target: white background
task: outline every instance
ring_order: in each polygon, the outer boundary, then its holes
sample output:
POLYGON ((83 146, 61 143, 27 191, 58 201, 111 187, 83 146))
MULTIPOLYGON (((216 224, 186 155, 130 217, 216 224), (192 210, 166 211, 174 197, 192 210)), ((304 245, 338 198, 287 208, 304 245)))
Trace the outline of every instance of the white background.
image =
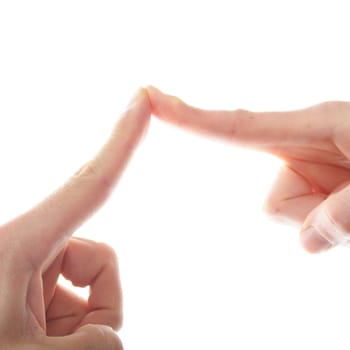
MULTIPOLYGON (((327 100, 350 100, 350 21, 345 1, 220 1, 14 1, 0 1, 0 156, 1 162, 0 199, 0 218, 3 222, 27 209, 61 184, 98 150, 133 93, 139 86, 152 84, 193 104, 205 108, 267 110, 283 110, 298 108, 327 100)), ((349 349, 349 344, 350 251, 338 248, 329 253, 317 256, 307 255, 299 246, 297 229, 276 224, 265 216, 261 208, 280 163, 271 156, 241 149, 189 134, 153 119, 146 138, 109 202, 75 234, 111 244, 118 253, 124 292, 125 314, 124 327, 120 333, 126 349, 178 350, 207 349, 349 349)))

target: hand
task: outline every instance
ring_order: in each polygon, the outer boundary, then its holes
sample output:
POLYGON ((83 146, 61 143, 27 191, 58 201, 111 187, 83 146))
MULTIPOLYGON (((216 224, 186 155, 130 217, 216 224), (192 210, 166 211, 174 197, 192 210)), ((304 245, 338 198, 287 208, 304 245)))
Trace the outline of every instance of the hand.
POLYGON ((70 238, 73 232, 103 204, 111 192, 147 127, 150 116, 150 106, 146 92, 142 89, 136 95, 116 126, 110 138, 97 155, 68 180, 66 184, 32 209, 0 227, 0 278, 1 282, 0 297, 0 337, 1 349, 28 350, 32 349, 99 350, 122 349, 121 342, 113 330, 107 326, 117 329, 121 326, 122 316, 122 297, 115 252, 106 245, 79 238, 70 238), (76 286, 90 286, 90 297, 86 301, 56 283, 60 272, 76 286))
POLYGON ((350 236, 350 102, 326 102, 300 110, 284 112, 265 112, 257 113, 245 110, 225 111, 209 111, 189 106, 176 97, 164 94, 150 85, 147 89, 151 101, 152 113, 162 119, 198 133, 227 140, 237 145, 256 149, 274 154, 285 161, 267 201, 266 208, 269 213, 280 220, 301 225, 301 241, 308 252, 321 252, 339 244, 349 245, 350 236))

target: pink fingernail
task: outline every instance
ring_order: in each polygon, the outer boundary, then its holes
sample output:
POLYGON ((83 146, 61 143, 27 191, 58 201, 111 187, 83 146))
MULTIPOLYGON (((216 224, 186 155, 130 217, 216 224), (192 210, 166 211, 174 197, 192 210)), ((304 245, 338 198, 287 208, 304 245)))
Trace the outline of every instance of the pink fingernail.
POLYGON ((314 227, 310 226, 310 227, 301 233, 301 241, 304 247, 308 252, 313 253, 321 252, 330 249, 332 246, 332 244, 322 236, 318 233, 318 232, 314 227))

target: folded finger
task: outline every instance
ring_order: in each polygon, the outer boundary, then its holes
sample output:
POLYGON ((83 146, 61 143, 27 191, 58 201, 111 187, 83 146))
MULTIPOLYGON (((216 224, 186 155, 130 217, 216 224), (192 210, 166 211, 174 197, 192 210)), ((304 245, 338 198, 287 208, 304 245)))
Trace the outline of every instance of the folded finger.
POLYGON ((61 271, 64 277, 72 282, 74 286, 83 287, 90 286, 90 293, 87 304, 86 313, 84 317, 76 327, 80 327, 90 323, 108 325, 115 329, 120 329, 122 321, 122 292, 116 254, 112 248, 103 243, 97 243, 92 241, 72 238, 66 250, 61 271))
POLYGON ((71 291, 60 285, 57 285, 51 302, 46 312, 46 334, 49 336, 64 336, 72 333, 72 332, 86 315, 87 311, 87 302, 83 299, 71 291))

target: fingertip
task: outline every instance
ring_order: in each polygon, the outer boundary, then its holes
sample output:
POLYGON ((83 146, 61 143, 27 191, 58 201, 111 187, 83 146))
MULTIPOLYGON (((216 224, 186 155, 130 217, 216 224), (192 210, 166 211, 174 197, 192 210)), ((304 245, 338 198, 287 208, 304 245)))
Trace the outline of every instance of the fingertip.
POLYGON ((156 90, 160 91, 157 89, 157 88, 150 84, 148 85, 147 85, 145 89, 149 91, 156 90))
POLYGON ((146 89, 148 93, 150 99, 151 107, 152 114, 162 120, 171 121, 176 123, 179 118, 182 117, 183 112, 182 108, 184 104, 182 100, 175 96, 163 93, 162 91, 155 87, 149 84, 146 89))
POLYGON ((116 133, 120 138, 122 134, 125 135, 129 135, 133 141, 134 146, 140 143, 144 140, 146 135, 149 128, 151 117, 152 110, 151 103, 148 93, 145 88, 141 87, 137 91, 134 96, 134 102, 131 107, 128 108, 126 112, 122 114, 120 120, 116 125, 113 132, 114 134, 116 133))
POLYGON ((161 94, 160 90, 151 85, 149 85, 144 89, 146 90, 151 101, 152 103, 152 99, 156 96, 160 94, 161 94))
POLYGON ((144 102, 149 110, 150 115, 152 110, 152 105, 150 95, 148 89, 147 91, 147 86, 146 88, 142 87, 140 90, 141 97, 144 101, 144 102))
POLYGON ((142 97, 140 98, 148 99, 148 93, 146 89, 147 88, 141 87, 138 90, 138 94, 142 97))
POLYGON ((160 94, 164 95, 164 93, 159 89, 152 85, 148 85, 145 89, 151 94, 160 94))
POLYGON ((181 100, 176 96, 164 93, 164 92, 157 88, 152 85, 148 85, 146 88, 147 91, 152 101, 152 99, 156 100, 157 99, 168 99, 173 102, 174 101, 180 102, 181 100))
POLYGON ((317 232, 315 228, 311 227, 307 228, 309 229, 303 230, 300 234, 300 241, 305 251, 309 253, 314 254, 324 252, 330 250, 333 246, 332 244, 317 232))
POLYGON ((153 115, 158 116, 160 115, 161 108, 160 104, 162 95, 164 95, 160 90, 151 85, 149 85, 146 87, 146 91, 147 91, 151 109, 153 115))
POLYGON ((135 93, 131 99, 126 109, 120 116, 119 122, 115 126, 114 130, 118 130, 121 124, 126 123, 130 123, 136 127, 140 127, 144 124, 148 124, 151 114, 151 105, 149 97, 147 92, 145 88, 140 87, 135 93))
POLYGON ((140 104, 142 103, 147 109, 151 110, 151 108, 149 96, 145 88, 141 87, 135 92, 135 93, 128 106, 128 109, 132 109, 135 105, 140 104))
POLYGON ((150 97, 148 91, 144 88, 142 88, 140 92, 143 103, 145 110, 146 115, 147 113, 147 118, 149 119, 151 115, 152 111, 152 106, 150 97))

